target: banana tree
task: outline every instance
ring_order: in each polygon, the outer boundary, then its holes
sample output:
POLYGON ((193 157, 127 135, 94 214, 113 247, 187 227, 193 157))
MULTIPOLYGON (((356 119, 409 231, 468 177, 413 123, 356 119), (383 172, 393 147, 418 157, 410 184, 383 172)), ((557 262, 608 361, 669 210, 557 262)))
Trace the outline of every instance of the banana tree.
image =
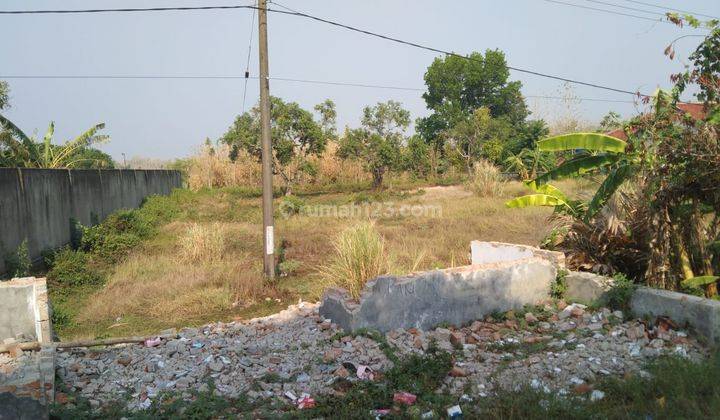
POLYGON ((0 135, 0 145, 7 149, 5 162, 0 162, 8 166, 15 166, 45 168, 72 168, 89 159, 77 158, 78 153, 84 149, 93 145, 104 143, 109 140, 109 136, 96 134, 105 127, 104 123, 96 124, 75 138, 60 145, 53 144, 54 130, 54 122, 51 122, 41 142, 27 135, 8 119, 0 115, 0 124, 2 128, 0 135))
MULTIPOLYGON (((537 147, 539 152, 574 152, 573 157, 525 184, 536 192, 551 181, 571 177, 577 177, 585 174, 600 173, 605 174, 605 178, 592 199, 584 208, 582 218, 587 222, 601 210, 619 187, 637 171, 641 159, 635 153, 628 151, 628 144, 623 140, 603 134, 595 133, 575 133, 551 137, 537 142, 537 147)), ((546 200, 544 204, 542 199, 537 196, 545 193, 536 193, 513 200, 507 203, 508 207, 515 207, 520 200, 535 205, 550 205, 555 206, 553 200, 546 200)))

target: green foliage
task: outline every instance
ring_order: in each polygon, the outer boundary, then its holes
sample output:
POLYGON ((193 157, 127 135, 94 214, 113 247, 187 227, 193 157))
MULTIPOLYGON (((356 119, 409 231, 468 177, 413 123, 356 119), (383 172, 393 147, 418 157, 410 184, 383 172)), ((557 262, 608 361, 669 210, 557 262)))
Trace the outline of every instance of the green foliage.
POLYGON ((556 277, 555 281, 551 285, 551 296, 556 299, 563 299, 567 291, 567 286, 566 277, 568 273, 566 270, 559 270, 556 277))
POLYGON ((306 204, 304 200, 298 197, 293 195, 284 196, 279 206, 279 210, 281 214, 285 217, 289 217, 293 215, 296 215, 301 213, 306 204))
POLYGON ((0 115, 0 155, 0 165, 7 166, 46 168, 86 168, 107 167, 113 165, 112 159, 106 154, 92 148, 91 146, 109 141, 109 136, 97 133, 105 127, 104 123, 98 123, 75 138, 60 145, 53 144, 55 127, 52 121, 42 140, 29 137, 20 129, 6 118, 0 115))
POLYGON ((683 280, 680 285, 687 288, 695 288, 710 285, 715 283, 720 280, 720 276, 705 275, 707 276, 698 276, 683 280))
POLYGON ((11 278, 18 277, 25 277, 29 276, 32 263, 29 256, 28 245, 27 239, 24 239, 15 251, 6 254, 5 259, 5 267, 11 278))
MULTIPOLYGON (((286 189, 289 193, 302 174, 307 172, 309 168, 307 159, 311 156, 319 156, 325 150, 328 140, 335 138, 335 111, 334 102, 327 100, 315 108, 321 114, 321 123, 316 122, 312 113, 304 109, 294 102, 284 102, 281 98, 271 97, 271 130, 273 154, 273 170, 284 179, 286 189)), ((255 107, 250 111, 237 117, 233 124, 220 140, 231 147, 230 158, 234 160, 238 155, 239 150, 243 150, 260 160, 261 156, 261 124, 259 107, 255 107)))
POLYGON ((570 151, 579 149, 596 152, 605 152, 624 153, 627 146, 625 141, 606 135, 598 133, 572 133, 548 138, 538 141, 537 145, 540 150, 545 151, 570 151))
POLYGON ((425 178, 431 173, 430 150, 430 146, 418 135, 413 135, 408 139, 406 147, 402 149, 402 169, 409 172, 414 176, 420 178, 425 178))
POLYGON ((393 100, 364 108, 361 128, 353 129, 346 128, 344 135, 340 138, 339 143, 338 155, 343 158, 350 158, 359 159, 373 175, 373 187, 377 189, 381 187, 386 172, 400 166, 401 160, 401 146, 404 139, 404 133, 410 123, 410 112, 402 108, 400 103, 393 100))
POLYGON ((0 80, 0 110, 2 110, 8 107, 9 107, 9 96, 10 90, 7 82, 0 80))
POLYGON ((427 141, 440 141, 441 133, 452 128, 461 121, 465 120, 477 109, 483 107, 489 109, 493 118, 505 117, 513 126, 519 126, 529 114, 520 90, 522 84, 518 81, 509 81, 510 75, 505 58, 504 53, 498 50, 487 50, 484 55, 476 51, 469 55, 470 60, 461 57, 451 56, 436 58, 428 68, 424 77, 427 88, 427 92, 423 96, 427 106, 432 112, 430 116, 418 120, 418 130, 427 141))
POLYGON ((622 273, 618 273, 613 278, 614 283, 610 290, 606 293, 604 304, 610 308, 629 312, 632 296, 638 286, 633 281, 629 279, 622 273))
POLYGON ((47 275, 48 279, 57 284, 67 286, 74 286, 102 284, 104 280, 103 276, 91 265, 91 260, 89 255, 82 251, 76 251, 64 246, 54 254, 51 268, 47 275))

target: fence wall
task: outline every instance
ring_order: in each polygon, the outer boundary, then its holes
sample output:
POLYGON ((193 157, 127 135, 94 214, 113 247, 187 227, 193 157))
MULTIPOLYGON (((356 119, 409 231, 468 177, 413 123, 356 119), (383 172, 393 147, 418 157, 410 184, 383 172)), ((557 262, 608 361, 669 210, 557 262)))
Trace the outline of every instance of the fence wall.
POLYGON ((55 169, 0 168, 0 273, 5 272, 5 255, 16 250, 23 240, 27 238, 30 258, 34 260, 39 259, 42 250, 57 248, 70 242, 70 219, 74 218, 84 225, 90 225, 103 220, 114 211, 123 208, 137 208, 146 196, 157 194, 167 195, 174 189, 182 186, 181 172, 169 170, 79 170, 55 169))

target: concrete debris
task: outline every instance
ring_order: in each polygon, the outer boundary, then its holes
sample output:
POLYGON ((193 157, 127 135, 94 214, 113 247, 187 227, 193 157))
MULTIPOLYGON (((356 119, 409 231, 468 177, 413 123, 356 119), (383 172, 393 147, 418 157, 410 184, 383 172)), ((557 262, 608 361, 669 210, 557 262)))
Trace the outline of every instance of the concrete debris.
MULTIPOLYGON (((372 380, 393 366, 377 342, 363 335, 343 335, 332 319, 330 323, 318 314, 318 305, 303 303, 271 316, 240 323, 219 323, 180 330, 177 339, 166 340, 154 347, 136 344, 118 345, 102 349, 77 349, 57 353, 57 374, 69 391, 93 401, 100 407, 115 401, 126 401, 130 409, 144 409, 166 391, 176 393, 183 398, 192 398, 191 391, 209 391, 208 383, 213 381, 217 395, 235 397, 245 393, 251 399, 277 398, 295 406, 310 407, 316 402, 311 396, 332 395, 335 381, 372 380)), ((638 321, 625 319, 623 314, 603 309, 597 311, 575 304, 560 310, 550 302, 529 317, 516 312, 517 319, 501 321, 490 317, 470 323, 463 327, 447 326, 426 331, 415 329, 396 329, 385 333, 385 340, 398 357, 426 353, 429 343, 453 353, 454 366, 445 379, 441 390, 472 399, 483 398, 498 389, 512 390, 524 385, 563 395, 575 395, 576 388, 586 393, 591 400, 603 399, 604 394, 593 386, 600 378, 609 375, 641 374, 642 367, 649 359, 668 354, 697 359, 708 354, 695 338, 664 323, 658 326, 648 326, 638 321)), ((17 359, 0 354, 0 383, 10 375, 17 359)), ((451 406, 447 415, 453 419, 463 414, 451 406)))

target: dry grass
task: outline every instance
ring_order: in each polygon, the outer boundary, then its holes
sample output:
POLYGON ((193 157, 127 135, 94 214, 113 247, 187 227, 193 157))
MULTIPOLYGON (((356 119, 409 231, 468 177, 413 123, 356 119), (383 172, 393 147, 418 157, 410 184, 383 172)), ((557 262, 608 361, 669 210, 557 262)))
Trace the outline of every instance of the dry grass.
POLYGON ((203 146, 197 154, 191 158, 188 170, 188 186, 195 191, 201 188, 217 188, 237 186, 256 186, 261 184, 261 165, 256 159, 242 151, 234 163, 229 158, 229 148, 225 145, 216 147, 203 146))
POLYGON ((506 183, 499 168, 486 160, 482 160, 473 164, 473 173, 467 183, 467 187, 477 195, 481 197, 494 197, 501 196, 506 183))
MULTIPOLYGON (((374 230, 382 239, 372 235, 367 216, 362 214, 344 218, 301 215, 276 219, 276 242, 286 241, 285 258, 297 262, 297 267, 288 277, 281 277, 271 285, 263 279, 261 261, 262 239, 260 199, 239 197, 230 190, 217 190, 188 193, 183 202, 183 218, 162 228, 158 236, 146 242, 123 263, 117 266, 108 284, 79 304, 78 325, 67 332, 63 338, 105 335, 130 335, 156 332, 161 329, 268 314, 300 298, 313 301, 320 298, 327 283, 323 268, 338 263, 336 273, 345 272, 347 277, 336 282, 351 281, 359 289, 365 280, 383 272, 402 273, 469 264, 469 241, 474 240, 497 241, 538 245, 551 228, 548 224, 549 208, 506 209, 504 201, 529 192, 520 182, 508 182, 501 195, 479 198, 456 186, 428 188, 428 193, 392 198, 392 206, 434 206, 440 212, 418 215, 384 214, 374 220, 374 230), (197 237, 212 245, 181 245, 197 237), (210 239, 222 231, 223 241, 210 239), (121 327, 107 328, 118 323, 128 323, 121 327), (338 257, 333 263, 330 258, 337 253, 338 257)), ((338 193, 306 196, 306 205, 351 205, 355 195, 338 193)), ((571 197, 586 194, 589 182, 564 181, 557 185, 571 197)), ((390 201, 369 203, 368 208, 391 205, 390 201)))
POLYGON ((353 298, 358 299, 364 286, 367 281, 388 271, 388 261, 386 253, 384 239, 380 236, 373 222, 361 222, 342 231, 335 240, 334 246, 335 252, 328 266, 323 266, 320 270, 325 280, 330 284, 347 289, 353 298))
POLYGON ((188 228, 184 235, 180 237, 179 241, 180 255, 182 260, 193 263, 213 263, 222 260, 226 246, 226 236, 225 231, 222 225, 218 223, 214 223, 206 225, 193 223, 188 228))
MULTIPOLYGON (((244 187, 253 186, 257 187, 261 185, 261 166, 257 159, 242 151, 234 162, 229 159, 229 148, 224 145, 214 147, 203 146, 196 155, 190 158, 188 168, 188 184, 189 188, 196 191, 202 188, 244 187)), ((313 174, 301 173, 297 181, 299 185, 326 186, 337 184, 355 184, 363 182, 370 182, 371 176, 363 167, 361 162, 341 159, 336 155, 337 145, 331 141, 322 155, 309 157, 309 164, 316 169, 313 174)), ((281 176, 274 176, 274 184, 278 186, 284 185, 281 176)), ((298 172, 296 162, 286 169, 288 173, 298 172)))

